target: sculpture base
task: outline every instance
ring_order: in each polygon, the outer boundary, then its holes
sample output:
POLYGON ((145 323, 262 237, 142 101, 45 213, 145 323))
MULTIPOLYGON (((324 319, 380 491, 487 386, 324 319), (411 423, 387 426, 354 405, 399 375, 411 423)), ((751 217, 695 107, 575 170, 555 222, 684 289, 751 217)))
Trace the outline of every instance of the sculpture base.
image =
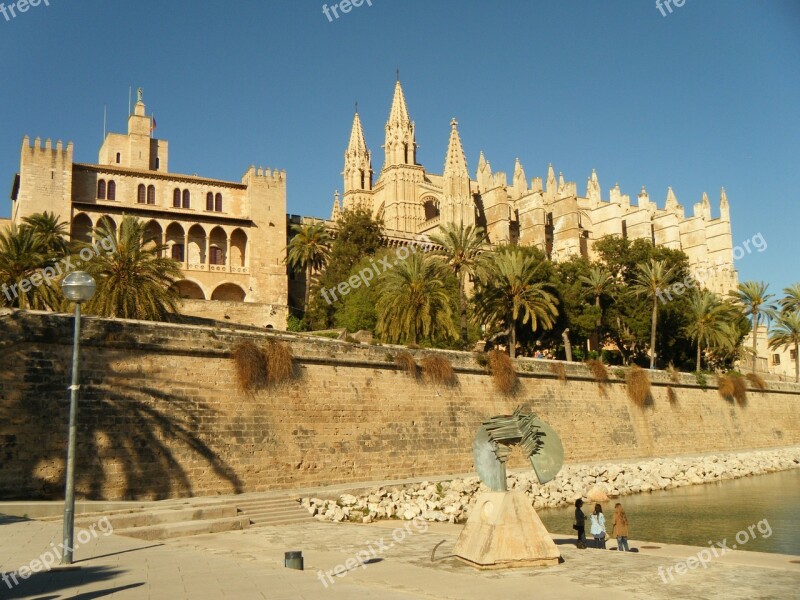
POLYGON ((482 569, 495 569, 540 566, 554 566, 560 563, 560 553, 532 506, 530 500, 520 491, 484 493, 479 497, 456 543, 453 554, 472 566, 482 569))

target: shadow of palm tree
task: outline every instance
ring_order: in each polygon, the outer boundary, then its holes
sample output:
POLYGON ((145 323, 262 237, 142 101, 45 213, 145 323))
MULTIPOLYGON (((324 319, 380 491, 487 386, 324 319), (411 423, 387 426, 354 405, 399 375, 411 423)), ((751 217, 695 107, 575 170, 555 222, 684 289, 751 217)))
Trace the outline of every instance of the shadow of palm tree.
MULTIPOLYGON (((215 409, 201 398, 202 388, 195 382, 175 381, 163 367, 156 376, 159 385, 145 375, 144 361, 154 362, 153 352, 131 350, 124 345, 123 323, 86 320, 81 351, 81 386, 77 422, 76 495, 88 499, 162 499, 194 495, 190 470, 210 467, 216 475, 230 485, 230 493, 241 493, 243 484, 235 472, 200 435, 202 419, 215 415, 215 409), (118 472, 125 484, 108 481, 110 475, 118 472)), ((11 337, 27 341, 12 345, 0 337, 0 352, 4 349, 6 368, 0 374, 0 499, 55 499, 63 497, 68 426, 68 387, 71 374, 71 320, 49 315, 34 321, 45 327, 27 327, 27 320, 18 311, 2 322, 20 326, 11 337)))
MULTIPOLYGON (((33 573, 26 579, 17 578, 17 584, 13 585, 13 580, 8 577, 13 586, 7 590, 7 584, 3 584, 2 598, 10 600, 35 597, 42 598, 41 594, 56 594, 47 596, 43 598, 57 598, 61 597, 60 593, 79 586, 84 586, 96 582, 110 581, 122 574, 124 570, 101 566, 69 570, 55 570, 33 573)), ((72 597, 86 600, 103 597, 114 593, 144 585, 143 582, 92 592, 87 592, 72 597)))

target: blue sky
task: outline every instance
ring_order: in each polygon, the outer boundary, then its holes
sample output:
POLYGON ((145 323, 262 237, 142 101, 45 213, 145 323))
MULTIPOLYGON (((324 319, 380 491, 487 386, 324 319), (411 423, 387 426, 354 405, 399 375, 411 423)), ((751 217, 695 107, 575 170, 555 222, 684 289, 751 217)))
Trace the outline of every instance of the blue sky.
MULTIPOLYGON (((19 165, 19 145, 24 134, 75 142, 76 161, 95 162, 102 139, 103 105, 108 105, 108 130, 125 131, 129 86, 144 88, 146 106, 157 118, 156 136, 170 141, 170 171, 237 180, 251 163, 287 170, 289 213, 328 217, 340 174, 356 100, 377 172, 384 161, 381 146, 397 67, 417 130, 418 160, 434 173, 442 170, 451 118, 456 116, 472 175, 481 149, 495 169, 510 173, 518 156, 528 177, 545 176, 549 161, 584 193, 586 178, 596 167, 605 199, 616 182, 634 199, 643 184, 662 208, 670 184, 689 215, 705 190, 717 217, 720 187, 725 185, 731 205, 735 245, 760 233, 767 242, 766 251, 746 253, 737 263, 741 279, 767 280, 774 292, 800 279, 794 260, 798 259, 800 103, 800 1, 689 0, 663 17, 653 0, 498 1, 372 0, 329 22, 320 0, 160 0, 50 0, 7 21, 0 14, 0 49, 5 90, 0 99, 0 172, 8 191, 19 165)), ((7 192, 0 204, 0 217, 11 213, 7 192)))

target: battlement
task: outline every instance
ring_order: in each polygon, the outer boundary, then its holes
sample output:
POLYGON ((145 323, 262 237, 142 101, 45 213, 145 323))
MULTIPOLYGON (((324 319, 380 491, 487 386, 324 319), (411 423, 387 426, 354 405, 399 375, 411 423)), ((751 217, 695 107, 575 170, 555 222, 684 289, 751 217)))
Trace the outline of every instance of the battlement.
POLYGON ((52 154, 61 154, 64 160, 72 161, 74 147, 72 142, 69 141, 65 149, 61 140, 57 141, 54 149, 51 138, 46 139, 43 146, 41 137, 36 137, 31 144, 30 136, 24 135, 22 142, 22 155, 24 160, 26 153, 29 157, 33 157, 38 154, 43 155, 48 152, 52 154))
POLYGON ((266 181, 268 185, 275 186, 285 185, 286 177, 286 171, 277 169, 272 170, 268 167, 255 167, 252 164, 242 177, 242 183, 248 186, 259 181, 266 181))

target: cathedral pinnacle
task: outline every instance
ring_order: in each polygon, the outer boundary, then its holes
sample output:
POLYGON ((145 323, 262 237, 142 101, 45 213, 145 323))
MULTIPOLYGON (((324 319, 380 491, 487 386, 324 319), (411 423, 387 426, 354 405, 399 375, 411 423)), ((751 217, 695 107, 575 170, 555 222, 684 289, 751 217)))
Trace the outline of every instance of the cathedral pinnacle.
POLYGON ((458 124, 454 117, 451 121, 451 133, 444 166, 444 177, 456 175, 466 175, 468 178, 468 171, 466 161, 457 126, 458 124))

